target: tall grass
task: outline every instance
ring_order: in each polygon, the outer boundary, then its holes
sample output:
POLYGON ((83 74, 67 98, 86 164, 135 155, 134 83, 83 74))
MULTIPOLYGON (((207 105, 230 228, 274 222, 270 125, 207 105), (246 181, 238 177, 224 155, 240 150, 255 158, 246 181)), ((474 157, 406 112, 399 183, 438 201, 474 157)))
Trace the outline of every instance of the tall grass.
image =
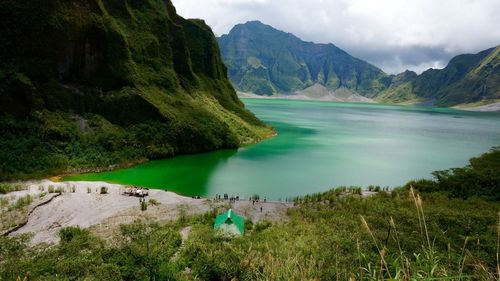
MULTIPOLYGON (((379 257, 379 267, 369 262, 365 264, 361 269, 366 274, 358 274, 359 280, 459 280, 471 280, 477 278, 464 273, 467 259, 469 258, 474 262, 472 255, 468 248, 469 237, 465 237, 460 255, 459 262, 455 265, 445 262, 451 258, 447 258, 445 254, 439 253, 431 241, 423 205, 423 201, 417 193, 410 187, 410 195, 416 208, 416 213, 418 220, 419 235, 421 243, 421 252, 407 253, 402 249, 399 234, 394 219, 390 217, 390 234, 397 246, 397 251, 390 253, 384 243, 376 238, 368 223, 363 216, 360 216, 361 220, 361 224, 371 239, 373 244, 377 250, 379 257), (388 255, 391 262, 387 262, 388 255)), ((500 213, 497 229, 497 248, 496 275, 500 277, 499 259, 500 239, 500 213)), ((493 275, 481 262, 476 260, 476 263, 470 264, 474 267, 479 268, 488 276, 493 277, 493 275)), ((366 253, 360 253, 363 257, 366 253)))
POLYGON ((23 208, 26 206, 30 205, 33 201, 33 200, 32 196, 28 194, 22 197, 20 197, 16 200, 14 204, 13 204, 8 207, 9 211, 18 210, 23 208))
POLYGON ((1 198, 0 199, 0 208, 2 208, 8 205, 9 203, 9 198, 3 197, 1 198))
POLYGON ((497 274, 498 280, 500 280, 500 211, 498 214, 497 237, 497 247, 496 258, 497 266, 496 264, 497 274))
POLYGON ((24 190, 28 189, 28 186, 24 184, 20 183, 12 184, 4 183, 0 183, 0 194, 6 194, 11 192, 24 190))
MULTIPOLYGON (((232 239, 215 236, 213 232, 213 218, 220 211, 214 206, 206 215, 188 216, 187 206, 181 206, 178 210, 180 218, 176 223, 155 227, 158 240, 149 241, 149 234, 144 233, 144 225, 135 224, 122 227, 128 235, 119 244, 106 247, 94 241, 90 234, 77 234, 60 245, 42 252, 27 249, 21 254, 8 254, 0 257, 5 259, 5 267, 0 267, 0 277, 8 281, 26 272, 33 272, 33 278, 58 274, 64 280, 69 280, 78 274, 84 274, 85 280, 95 280, 102 275, 113 273, 103 280, 149 280, 152 275, 161 280, 351 280, 496 280, 499 274, 500 220, 499 205, 490 202, 469 200, 451 200, 443 196, 424 197, 413 190, 397 190, 388 194, 383 192, 368 198, 336 191, 332 191, 303 198, 295 207, 288 210, 288 221, 275 222, 263 221, 248 225, 244 236, 232 239), (177 253, 179 258, 166 262, 164 250, 151 250, 172 238, 166 233, 176 233, 188 224, 192 227, 189 237, 182 247, 178 248, 177 241, 171 250, 177 253), (469 232, 464 227, 464 218, 478 221, 469 232), (446 227, 446 234, 442 234, 442 227, 446 227), (162 260, 162 264, 151 263, 162 260), (474 245, 482 245, 477 250, 474 245)), ((17 245, 5 248, 6 252, 20 247, 13 241, 0 238, 0 242, 17 245)))

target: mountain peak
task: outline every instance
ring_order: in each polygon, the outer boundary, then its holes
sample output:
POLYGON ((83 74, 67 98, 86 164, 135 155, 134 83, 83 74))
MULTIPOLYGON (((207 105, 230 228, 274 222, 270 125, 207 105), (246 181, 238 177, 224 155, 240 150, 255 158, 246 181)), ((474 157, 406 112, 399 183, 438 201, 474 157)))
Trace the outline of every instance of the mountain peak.
POLYGON ((259 20, 250 20, 252 21, 248 21, 242 25, 263 25, 268 26, 259 20))
POLYGON ((293 34, 282 31, 258 21, 252 21, 235 26, 228 35, 218 38, 223 58, 229 69, 229 75, 234 85, 240 90, 265 95, 271 95, 277 93, 291 93, 303 90, 315 84, 322 85, 333 91, 342 87, 356 93, 362 93, 366 94, 382 85, 381 83, 374 81, 386 75, 382 70, 366 62, 356 58, 332 44, 319 44, 303 41, 293 34))
POLYGON ((242 24, 238 24, 233 27, 229 33, 232 33, 245 30, 251 30, 255 32, 259 31, 268 32, 279 33, 288 34, 285 32, 277 29, 270 25, 264 23, 258 20, 252 20, 242 24))

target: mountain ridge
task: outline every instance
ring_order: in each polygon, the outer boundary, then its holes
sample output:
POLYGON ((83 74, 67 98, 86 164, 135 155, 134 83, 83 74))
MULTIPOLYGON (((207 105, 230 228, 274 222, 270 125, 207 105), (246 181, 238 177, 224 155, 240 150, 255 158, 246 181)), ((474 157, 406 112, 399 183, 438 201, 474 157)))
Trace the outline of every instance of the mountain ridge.
POLYGON ((418 75, 410 70, 396 75, 389 75, 377 67, 355 57, 333 44, 319 44, 304 41, 292 34, 281 31, 259 21, 250 21, 235 26, 229 33, 218 38, 222 56, 228 68, 229 77, 235 87, 241 92, 250 92, 260 95, 304 96, 308 98, 333 99, 336 91, 349 92, 351 96, 359 95, 377 102, 401 104, 422 104, 446 106, 452 106, 472 104, 485 104, 497 102, 500 98, 500 45, 475 54, 466 54, 453 57, 444 69, 429 69, 418 75), (328 89, 328 94, 323 90, 309 94, 305 91, 317 84, 328 89))
POLYGON ((229 34, 218 38, 223 58, 228 68, 229 76, 236 88, 242 91, 252 91, 262 95, 271 95, 275 93, 291 93, 302 90, 318 83, 333 91, 340 88, 344 88, 367 94, 369 88, 380 87, 378 79, 385 75, 381 70, 350 55, 333 44, 318 44, 303 41, 291 33, 286 33, 275 29, 258 21, 252 21, 245 24, 235 26, 229 34), (346 61, 350 63, 341 65, 333 64, 334 60, 346 61), (258 44, 266 44, 265 49, 258 44), (367 79, 359 79, 360 76, 367 79))

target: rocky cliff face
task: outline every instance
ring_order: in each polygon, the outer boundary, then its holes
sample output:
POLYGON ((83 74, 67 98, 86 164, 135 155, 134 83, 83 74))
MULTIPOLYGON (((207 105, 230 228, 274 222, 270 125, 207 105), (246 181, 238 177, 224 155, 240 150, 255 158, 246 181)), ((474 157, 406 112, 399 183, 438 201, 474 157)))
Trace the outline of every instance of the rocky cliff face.
POLYGON ((209 27, 201 20, 187 20, 177 15, 171 1, 149 0, 128 1, 122 0, 91 0, 87 1, 39 0, 27 1, 14 0, 0 2, 0 143, 0 179, 98 167, 216 149, 235 147, 242 143, 257 141, 272 131, 244 108, 227 78, 215 37, 209 27))

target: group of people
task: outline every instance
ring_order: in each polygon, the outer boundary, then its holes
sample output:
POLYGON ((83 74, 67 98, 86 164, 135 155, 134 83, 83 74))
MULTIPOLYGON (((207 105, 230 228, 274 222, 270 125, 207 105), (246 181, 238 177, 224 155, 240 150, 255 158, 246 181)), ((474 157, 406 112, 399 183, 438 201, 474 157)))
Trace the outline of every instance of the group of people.
MULTIPOLYGON (((217 202, 225 201, 229 201, 231 203, 235 203, 235 202, 240 200, 240 197, 238 196, 230 196, 227 194, 216 194, 214 200, 217 202)), ((252 205, 255 206, 255 203, 259 203, 260 202, 260 198, 254 196, 249 198, 249 201, 252 201, 252 205)), ((263 208, 261 204, 260 209, 261 214, 263 212, 263 208)), ((267 198, 264 198, 263 202, 265 203, 267 202, 267 198)))
MULTIPOLYGON (((229 201, 231 203, 235 203, 235 202, 240 200, 240 197, 238 196, 230 196, 227 194, 216 194, 214 200, 217 202, 225 201, 229 201)), ((256 196, 253 196, 249 198, 249 201, 253 201, 252 202, 253 207, 255 204, 260 202, 260 198, 256 196)), ((261 214, 263 212, 263 208, 261 204, 260 209, 261 214)), ((265 203, 267 202, 267 198, 264 198, 263 202, 265 203)))
MULTIPOLYGON (((260 198, 254 199, 252 197, 251 202, 252 200, 252 205, 255 205, 255 203, 259 203, 260 202, 260 198)), ((267 198, 264 198, 263 202, 266 203, 267 202, 267 198)))
POLYGON ((215 201, 230 201, 230 203, 235 203, 235 202, 240 200, 239 196, 231 196, 231 197, 227 194, 219 195, 221 194, 216 194, 215 197, 215 201))

